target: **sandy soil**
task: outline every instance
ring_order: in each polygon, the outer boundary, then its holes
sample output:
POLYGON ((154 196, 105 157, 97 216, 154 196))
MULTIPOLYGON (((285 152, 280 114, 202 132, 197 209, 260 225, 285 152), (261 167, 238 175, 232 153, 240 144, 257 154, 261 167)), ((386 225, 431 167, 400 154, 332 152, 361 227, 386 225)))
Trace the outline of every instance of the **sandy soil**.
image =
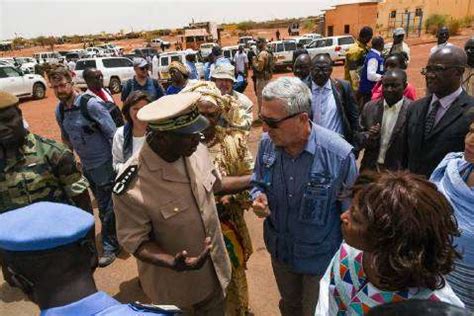
MULTIPOLYGON (((262 221, 252 214, 248 213, 246 217, 249 227, 255 251, 248 264, 248 276, 250 292, 250 305, 255 315, 278 315, 278 293, 272 272, 269 256, 265 248, 262 235, 262 221)), ((148 301, 138 286, 135 259, 123 253, 119 259, 109 267, 97 270, 95 277, 99 289, 108 293, 123 302, 129 302, 135 300, 148 301)), ((59 130, 54 118, 54 109, 57 103, 52 90, 48 89, 46 98, 42 100, 22 100, 21 107, 25 117, 29 124, 32 132, 51 138, 60 140, 59 130)), ((27 301, 20 291, 12 288, 0 280, 0 315, 13 315, 18 316, 35 314, 39 311, 32 303, 27 301)), ((408 71, 409 82, 416 86, 418 97, 424 96, 424 81, 419 71, 426 65, 430 48, 434 45, 432 39, 426 40, 417 39, 412 42, 411 49, 411 60, 408 71)), ((249 141, 249 145, 253 153, 255 153, 258 140, 261 133, 261 127, 253 128, 249 141)), ((464 35, 452 38, 450 42, 457 45, 463 45, 469 36, 464 35)), ((343 66, 336 66, 332 77, 343 78, 343 66)), ((251 83, 244 92, 257 104, 251 83)), ((131 46, 138 45, 139 41, 129 41, 131 46)), ((290 73, 280 73, 275 76, 282 76, 291 75, 290 73)), ((114 95, 115 100, 120 104, 119 95, 114 95)), ((262 32, 263 36, 272 37, 262 32)), ((231 44, 232 38, 227 42, 231 44)))

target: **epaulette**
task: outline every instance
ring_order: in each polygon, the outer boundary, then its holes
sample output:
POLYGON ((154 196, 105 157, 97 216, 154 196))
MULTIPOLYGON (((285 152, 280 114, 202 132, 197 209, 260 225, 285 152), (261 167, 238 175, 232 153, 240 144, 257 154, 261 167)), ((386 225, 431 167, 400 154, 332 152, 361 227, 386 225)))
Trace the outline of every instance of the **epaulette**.
POLYGON ((115 182, 113 189, 113 191, 116 195, 120 195, 125 192, 131 183, 138 173, 138 165, 130 165, 124 170, 122 172, 118 177, 115 182))
POLYGON ((138 312, 143 312, 143 311, 147 312, 160 314, 163 315, 175 315, 180 314, 182 313, 181 309, 174 305, 163 305, 145 304, 137 301, 128 305, 134 310, 138 312))

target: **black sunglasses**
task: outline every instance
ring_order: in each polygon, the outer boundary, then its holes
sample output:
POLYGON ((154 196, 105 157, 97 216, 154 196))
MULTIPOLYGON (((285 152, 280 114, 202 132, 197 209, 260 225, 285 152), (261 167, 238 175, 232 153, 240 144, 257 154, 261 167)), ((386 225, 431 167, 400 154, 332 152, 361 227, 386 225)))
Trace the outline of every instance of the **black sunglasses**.
POLYGON ((297 113, 296 113, 280 119, 274 119, 265 117, 260 114, 259 115, 260 120, 264 122, 267 126, 273 129, 275 129, 284 121, 292 118, 297 116, 303 112, 299 112, 297 113))

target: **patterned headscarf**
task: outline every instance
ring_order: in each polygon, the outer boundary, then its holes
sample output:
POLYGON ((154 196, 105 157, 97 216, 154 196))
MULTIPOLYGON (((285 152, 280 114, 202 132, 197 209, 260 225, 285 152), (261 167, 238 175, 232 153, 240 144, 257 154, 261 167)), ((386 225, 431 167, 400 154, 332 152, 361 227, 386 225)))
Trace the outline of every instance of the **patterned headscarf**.
POLYGON ((222 96, 221 92, 217 87, 214 82, 208 81, 199 81, 194 84, 190 86, 184 88, 180 93, 191 92, 197 92, 201 94, 200 101, 205 101, 209 102, 213 104, 218 108, 221 113, 221 117, 230 125, 234 127, 237 127, 245 124, 243 117, 245 113, 242 111, 236 98, 230 95, 226 95, 222 96))
POLYGON ((184 64, 179 61, 172 61, 169 66, 169 72, 171 69, 175 69, 181 73, 186 76, 189 76, 189 72, 187 68, 184 64))

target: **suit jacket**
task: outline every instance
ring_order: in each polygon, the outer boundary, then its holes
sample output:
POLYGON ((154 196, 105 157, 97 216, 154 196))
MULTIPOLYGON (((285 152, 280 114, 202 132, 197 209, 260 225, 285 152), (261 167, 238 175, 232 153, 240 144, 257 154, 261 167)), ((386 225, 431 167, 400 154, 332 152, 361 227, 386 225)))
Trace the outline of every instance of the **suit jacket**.
MULTIPOLYGON (((348 81, 336 79, 331 79, 331 84, 337 108, 342 117, 343 133, 345 140, 353 146, 356 153, 359 151, 359 146, 357 142, 357 135, 359 131, 359 115, 358 106, 355 100, 350 83, 348 81)), ((308 87, 312 90, 312 79, 307 82, 308 87)))
POLYGON ((407 157, 408 168, 411 172, 424 175, 428 178, 436 167, 448 153, 464 151, 464 139, 469 130, 470 122, 467 113, 470 109, 474 108, 474 98, 463 91, 459 97, 454 101, 441 119, 433 128, 431 132, 425 140, 424 135, 424 131, 425 121, 429 108, 432 99, 431 95, 414 102, 408 112, 407 119, 407 142, 408 146, 407 157))
MULTIPOLYGON (((359 138, 361 148, 365 148, 364 155, 361 164, 361 170, 368 169, 375 170, 379 154, 381 143, 381 137, 375 140, 368 139, 368 130, 374 125, 378 124, 382 125, 384 110, 384 103, 383 99, 369 101, 364 107, 360 119, 361 130, 359 138)), ((406 139, 406 123, 407 113, 413 102, 403 96, 403 101, 391 136, 389 142, 385 157, 384 166, 390 170, 398 170, 406 168, 405 156, 407 148, 406 139)))

